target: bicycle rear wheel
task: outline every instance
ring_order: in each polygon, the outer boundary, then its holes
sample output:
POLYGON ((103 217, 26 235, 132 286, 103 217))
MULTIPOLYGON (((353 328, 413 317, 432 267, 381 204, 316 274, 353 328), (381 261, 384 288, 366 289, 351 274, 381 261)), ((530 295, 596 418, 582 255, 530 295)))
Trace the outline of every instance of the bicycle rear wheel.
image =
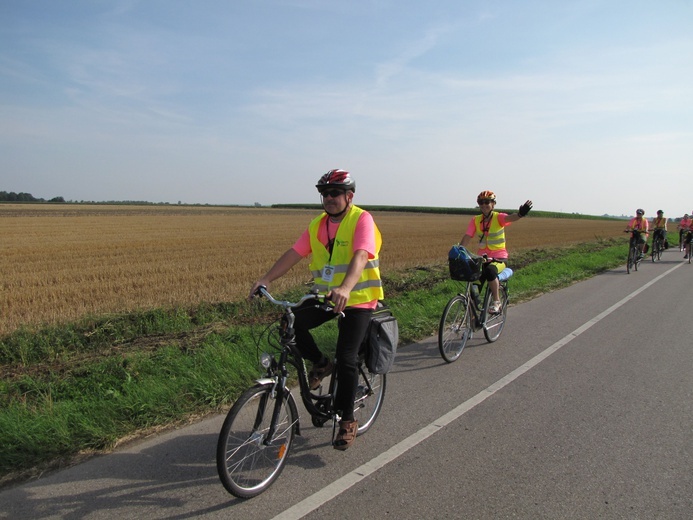
POLYGON ((386 374, 375 374, 368 372, 364 365, 360 363, 359 370, 359 378, 355 396, 354 409, 354 417, 358 422, 358 427, 357 434, 361 435, 368 431, 375 421, 382 408, 386 387, 386 374))
POLYGON ((503 330, 506 320, 507 315, 508 297, 507 288, 501 284, 499 288, 499 295, 501 302, 501 311, 497 314, 490 314, 486 311, 486 319, 483 328, 484 334, 488 342, 494 342, 499 338, 503 330))
POLYGON ((652 258, 652 262, 655 262, 661 260, 661 257, 663 249, 663 244, 661 240, 657 239, 653 241, 651 256, 652 258))
POLYGON ((446 362, 451 363, 457 360, 461 354, 468 340, 472 335, 473 331, 471 310, 469 308, 467 297, 460 295, 456 295, 447 304, 442 314, 439 326, 438 343, 440 354, 446 362))
POLYGON ((272 392, 273 384, 260 384, 249 389, 240 396, 227 415, 219 435, 216 457, 218 474, 223 485, 233 495, 240 498, 251 498, 265 491, 278 477, 284 467, 294 439, 295 427, 298 417, 295 404, 289 394, 285 395, 280 407, 276 430, 272 439, 266 439, 276 402, 276 393, 272 392))

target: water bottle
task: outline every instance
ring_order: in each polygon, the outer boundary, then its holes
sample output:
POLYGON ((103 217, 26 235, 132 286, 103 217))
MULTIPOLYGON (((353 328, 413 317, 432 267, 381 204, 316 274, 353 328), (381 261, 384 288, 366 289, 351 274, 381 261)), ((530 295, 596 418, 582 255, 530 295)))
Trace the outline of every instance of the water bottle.
POLYGON ((480 298, 479 287, 477 283, 471 282, 470 281, 471 285, 471 291, 470 289, 472 299, 474 303, 477 308, 480 308, 480 298))
POLYGON ((513 271, 511 268, 507 267, 501 271, 498 276, 498 280, 502 282, 508 279, 513 275, 513 271))

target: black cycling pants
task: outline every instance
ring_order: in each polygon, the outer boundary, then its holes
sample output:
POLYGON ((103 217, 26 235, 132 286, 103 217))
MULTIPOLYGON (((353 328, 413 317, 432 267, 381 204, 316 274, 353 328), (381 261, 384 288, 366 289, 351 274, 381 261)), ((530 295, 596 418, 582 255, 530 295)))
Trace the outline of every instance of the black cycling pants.
MULTIPOLYGON (((339 325, 339 332, 336 349, 338 386, 335 398, 335 409, 339 411, 343 420, 354 420, 353 412, 356 388, 358 381, 358 360, 359 350, 365 336, 373 311, 369 309, 355 308, 347 308, 339 325)), ((317 307, 311 302, 307 302, 302 306, 294 311, 296 318, 294 326, 297 346, 304 358, 314 363, 321 362, 323 355, 309 331, 337 317, 334 313, 317 307)))

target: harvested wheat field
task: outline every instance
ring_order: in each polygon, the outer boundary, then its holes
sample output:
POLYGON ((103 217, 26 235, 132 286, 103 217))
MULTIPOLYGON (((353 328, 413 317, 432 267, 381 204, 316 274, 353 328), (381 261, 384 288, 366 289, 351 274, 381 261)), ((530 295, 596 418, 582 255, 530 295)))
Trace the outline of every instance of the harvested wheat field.
MULTIPOLYGON (((41 205, 0 204, 0 273, 0 334, 6 334, 23 325, 51 324, 83 317, 148 308, 234 301, 245 297, 251 285, 293 242, 318 212, 310 210, 229 207, 41 205)), ((373 212, 383 236, 381 267, 384 274, 411 267, 445 263, 450 246, 459 241, 470 216, 417 213, 373 212)), ((510 250, 551 247, 623 235, 624 223, 616 221, 538 218, 532 217, 510 226, 506 232, 510 250)), ((273 287, 279 289, 309 281, 307 265, 299 265, 273 287)))

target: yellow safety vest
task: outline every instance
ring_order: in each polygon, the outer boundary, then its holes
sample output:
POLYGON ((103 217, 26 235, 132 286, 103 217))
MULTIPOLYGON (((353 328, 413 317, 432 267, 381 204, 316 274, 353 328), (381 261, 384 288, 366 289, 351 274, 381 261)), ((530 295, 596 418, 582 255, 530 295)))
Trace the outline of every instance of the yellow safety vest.
POLYGON ((506 244, 504 227, 500 225, 498 217, 498 212, 493 211, 488 229, 483 227, 483 214, 476 216, 474 220, 475 222, 475 236, 479 242, 479 246, 494 251, 502 250, 506 248, 506 244))
MULTIPOLYGON (((326 212, 309 223, 309 232, 312 254, 310 268, 314 281, 313 289, 317 289, 319 293, 326 294, 334 287, 340 286, 344 279, 350 263, 353 257, 353 239, 357 223, 364 210, 356 206, 352 206, 339 225, 335 238, 331 257, 328 249, 318 238, 318 230, 323 219, 329 218, 326 212), (322 279, 323 269, 329 263, 334 269, 334 274, 331 281, 327 282, 322 279)), ((370 259, 363 270, 359 279, 349 295, 347 306, 352 306, 384 298, 379 269, 379 253, 382 243, 382 237, 376 224, 375 226, 376 249, 374 258, 370 259)))

